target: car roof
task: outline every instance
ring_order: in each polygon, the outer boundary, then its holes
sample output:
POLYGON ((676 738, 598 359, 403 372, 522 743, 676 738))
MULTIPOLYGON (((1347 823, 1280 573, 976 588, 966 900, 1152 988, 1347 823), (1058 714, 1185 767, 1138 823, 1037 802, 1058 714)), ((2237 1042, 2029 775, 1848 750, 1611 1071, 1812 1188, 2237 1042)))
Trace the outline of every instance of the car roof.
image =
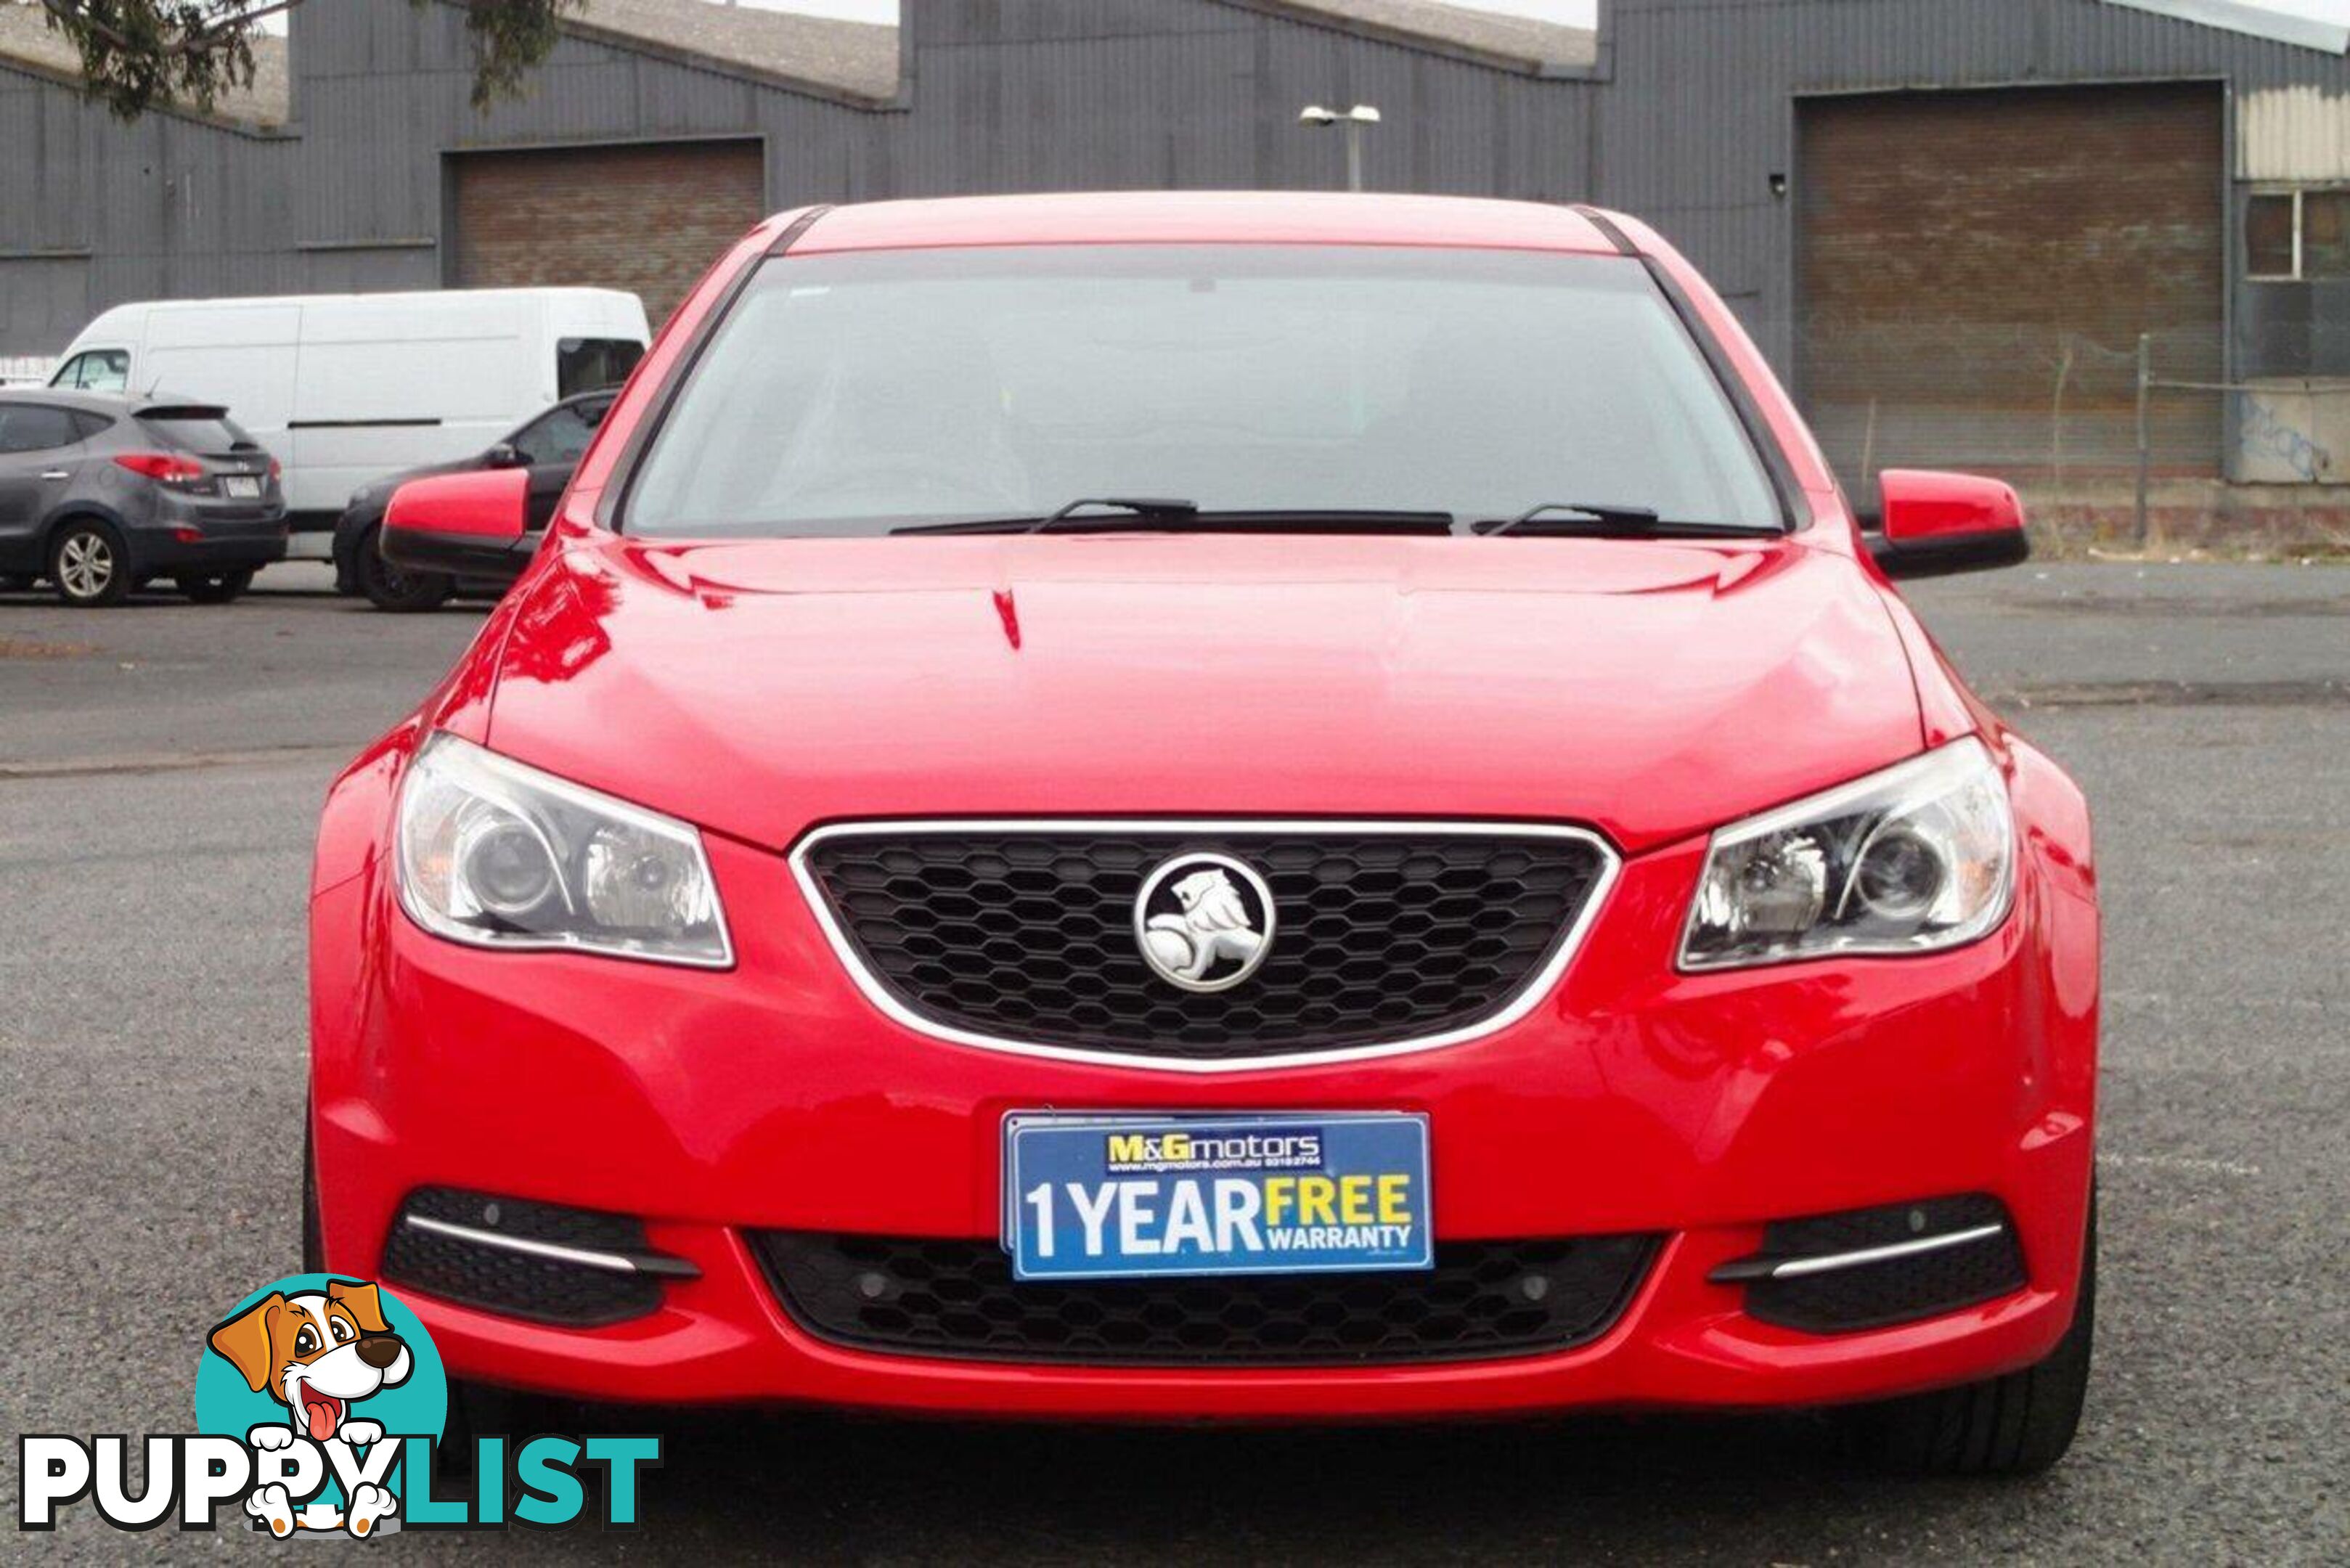
POLYGON ((79 389, 42 386, 0 387, 0 403, 36 403, 113 415, 128 412, 129 399, 79 389))
POLYGON ((791 244, 794 254, 880 249, 975 245, 1185 243, 1366 244, 1542 250, 1614 254, 1620 246, 1585 210, 1549 203, 1458 197, 1297 192, 1128 192, 905 200, 844 205, 821 213, 791 244))
POLYGON ((115 417, 131 415, 152 410, 195 408, 226 411, 218 401, 157 389, 136 397, 77 389, 42 387, 0 387, 0 402, 16 403, 28 402, 72 409, 115 417))

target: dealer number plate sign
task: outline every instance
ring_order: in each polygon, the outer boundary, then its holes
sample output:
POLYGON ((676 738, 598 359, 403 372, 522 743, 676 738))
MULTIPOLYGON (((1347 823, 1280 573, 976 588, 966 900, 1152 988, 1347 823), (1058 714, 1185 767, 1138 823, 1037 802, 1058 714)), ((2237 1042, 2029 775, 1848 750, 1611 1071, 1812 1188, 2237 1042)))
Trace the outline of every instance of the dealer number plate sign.
POLYGON ((1005 1119, 1003 1244, 1023 1281, 1421 1270, 1432 1268, 1427 1116, 1399 1112, 1139 1117, 1015 1113, 1005 1119))
POLYGON ((260 479, 248 476, 225 476, 223 483, 224 494, 233 498, 257 499, 263 493, 260 479))

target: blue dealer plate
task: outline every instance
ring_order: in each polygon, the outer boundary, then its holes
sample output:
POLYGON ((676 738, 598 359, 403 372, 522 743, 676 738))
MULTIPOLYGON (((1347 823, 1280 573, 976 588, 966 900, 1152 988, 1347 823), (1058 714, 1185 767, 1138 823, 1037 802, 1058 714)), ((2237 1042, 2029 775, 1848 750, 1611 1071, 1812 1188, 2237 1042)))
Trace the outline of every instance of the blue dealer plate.
POLYGON ((1005 1118, 1003 1242, 1019 1280, 1421 1270, 1432 1268, 1427 1116, 1400 1113, 1193 1116, 1079 1116, 1016 1113, 1005 1118))

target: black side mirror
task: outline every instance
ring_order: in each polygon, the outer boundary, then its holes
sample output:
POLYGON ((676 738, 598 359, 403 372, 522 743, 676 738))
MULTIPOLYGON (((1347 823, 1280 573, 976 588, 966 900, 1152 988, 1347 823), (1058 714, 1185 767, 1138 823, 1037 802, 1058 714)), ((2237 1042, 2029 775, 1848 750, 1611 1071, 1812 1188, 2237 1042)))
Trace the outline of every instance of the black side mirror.
POLYGON ((526 466, 525 460, 518 448, 509 441, 502 441, 493 446, 485 454, 486 466, 494 469, 506 469, 526 466))

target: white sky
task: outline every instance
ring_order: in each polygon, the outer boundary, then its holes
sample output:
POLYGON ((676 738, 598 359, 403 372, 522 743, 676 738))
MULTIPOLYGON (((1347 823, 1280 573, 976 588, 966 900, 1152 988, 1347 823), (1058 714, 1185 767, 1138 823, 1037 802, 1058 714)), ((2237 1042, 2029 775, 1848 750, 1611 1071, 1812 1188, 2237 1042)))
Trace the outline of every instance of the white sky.
MULTIPOLYGON (((899 0, 741 0, 743 4, 859 21, 895 23, 899 0)), ((1597 0, 1455 0, 1476 8, 1586 26, 1594 22, 1597 0)))

